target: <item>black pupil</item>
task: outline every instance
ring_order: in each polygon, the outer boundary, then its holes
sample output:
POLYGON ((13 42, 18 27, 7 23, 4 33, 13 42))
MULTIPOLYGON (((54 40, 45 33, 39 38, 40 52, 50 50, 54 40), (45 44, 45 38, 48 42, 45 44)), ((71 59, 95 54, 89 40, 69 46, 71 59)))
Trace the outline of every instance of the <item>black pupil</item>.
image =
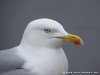
POLYGON ((49 29, 45 29, 45 32, 50 32, 50 30, 49 29))

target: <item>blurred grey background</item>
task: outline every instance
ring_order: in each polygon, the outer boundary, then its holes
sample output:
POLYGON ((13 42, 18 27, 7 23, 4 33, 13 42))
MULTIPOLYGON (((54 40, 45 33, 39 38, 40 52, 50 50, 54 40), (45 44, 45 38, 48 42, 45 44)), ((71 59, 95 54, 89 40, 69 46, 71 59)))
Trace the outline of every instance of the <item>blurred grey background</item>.
MULTIPOLYGON (((17 46, 20 43, 24 30, 29 22, 36 19, 41 18, 50 18, 56 20, 62 24, 67 32, 69 32, 78 35, 83 38, 84 42, 84 46, 74 46, 73 44, 67 43, 64 44, 63 47, 67 56, 69 63, 69 71, 75 72, 73 71, 79 72, 88 71, 93 72, 95 71, 100 72, 100 0, 0 0, 0 50, 7 49, 17 46)), ((96 75, 95 73, 94 75, 96 75)))

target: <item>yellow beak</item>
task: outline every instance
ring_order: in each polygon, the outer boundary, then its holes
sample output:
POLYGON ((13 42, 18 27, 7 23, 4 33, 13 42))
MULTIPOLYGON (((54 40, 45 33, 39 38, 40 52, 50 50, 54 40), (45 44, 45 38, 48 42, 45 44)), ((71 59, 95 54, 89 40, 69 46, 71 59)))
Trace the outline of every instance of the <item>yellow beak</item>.
POLYGON ((68 33, 68 36, 56 37, 58 38, 64 40, 62 41, 67 41, 72 43, 76 45, 78 45, 82 44, 83 46, 83 41, 82 40, 79 36, 68 33))

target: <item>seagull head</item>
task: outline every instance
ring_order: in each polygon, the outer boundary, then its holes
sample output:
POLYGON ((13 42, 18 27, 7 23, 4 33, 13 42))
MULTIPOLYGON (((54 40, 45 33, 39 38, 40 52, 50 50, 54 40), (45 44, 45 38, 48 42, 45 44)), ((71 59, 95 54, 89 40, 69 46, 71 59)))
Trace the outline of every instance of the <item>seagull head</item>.
POLYGON ((33 21, 29 23, 24 32, 21 44, 34 46, 35 47, 41 46, 44 47, 60 47, 62 43, 67 42, 74 43, 72 44, 78 45, 83 44, 83 42, 81 38, 79 36, 71 34, 71 33, 66 32, 62 25, 58 22, 54 20, 45 18, 41 18, 43 19, 38 19, 33 21))

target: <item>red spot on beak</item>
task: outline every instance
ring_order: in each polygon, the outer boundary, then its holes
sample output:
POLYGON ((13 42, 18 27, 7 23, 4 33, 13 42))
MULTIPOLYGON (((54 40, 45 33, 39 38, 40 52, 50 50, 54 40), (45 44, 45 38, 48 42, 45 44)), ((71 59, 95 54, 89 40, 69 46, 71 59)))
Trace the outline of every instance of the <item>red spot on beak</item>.
POLYGON ((75 45, 79 45, 81 43, 77 41, 74 42, 75 45))

